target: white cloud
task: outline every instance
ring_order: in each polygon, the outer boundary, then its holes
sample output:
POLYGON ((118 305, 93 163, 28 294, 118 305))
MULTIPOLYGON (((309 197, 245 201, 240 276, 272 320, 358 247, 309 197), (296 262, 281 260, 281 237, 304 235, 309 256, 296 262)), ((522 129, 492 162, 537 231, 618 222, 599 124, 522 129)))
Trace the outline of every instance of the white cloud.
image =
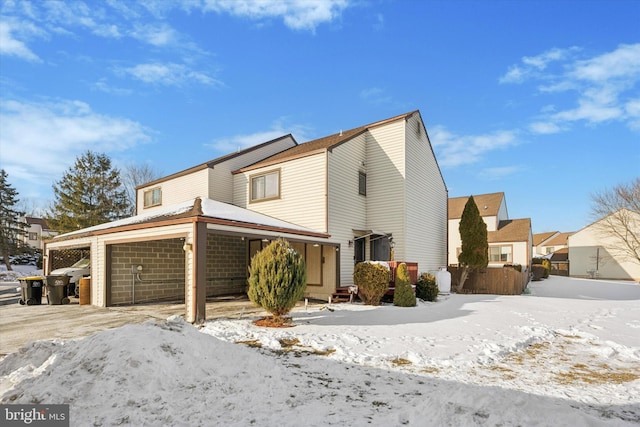
POLYGON ((569 75, 577 79, 602 83, 606 83, 614 79, 620 78, 624 80, 631 78, 635 80, 640 79, 640 43, 632 45, 621 45, 614 51, 586 60, 577 61, 569 75))
POLYGON ((492 180, 504 179, 506 177, 510 175, 516 174, 522 170, 522 166, 507 166, 503 167, 499 167, 487 168, 483 169, 480 173, 480 177, 485 179, 492 180))
POLYGON ((564 94, 564 105, 556 104, 554 112, 542 111, 543 116, 528 127, 535 133, 555 133, 569 128, 572 123, 581 122, 592 125, 610 121, 620 121, 625 123, 632 129, 637 129, 637 118, 634 114, 635 109, 627 107, 631 95, 637 93, 640 76, 640 43, 638 44, 622 44, 612 51, 589 58, 576 58, 577 53, 582 51, 575 47, 567 49, 553 49, 537 56, 523 58, 522 64, 511 66, 506 74, 500 78, 500 83, 522 83, 527 80, 533 80, 543 82, 538 88, 539 93, 547 93, 557 95, 564 94), (556 61, 561 67, 555 70, 549 70, 548 65, 556 61))
POLYGON ((233 15, 247 17, 251 19, 258 20, 273 18, 282 18, 286 26, 295 30, 309 30, 314 31, 317 26, 321 24, 331 22, 339 17, 344 9, 349 6, 348 0, 203 0, 202 5, 203 10, 208 10, 220 13, 225 12, 233 15))
POLYGON ((185 65, 172 63, 165 64, 159 63, 149 63, 145 64, 140 64, 132 67, 120 70, 146 83, 170 86, 181 86, 191 83, 197 83, 212 86, 216 86, 221 85, 221 82, 201 72, 192 70, 185 65))
POLYGON ((499 83, 522 83, 526 80, 533 77, 539 77, 541 72, 547 68, 553 62, 557 62, 565 60, 571 57, 579 49, 575 47, 565 49, 553 48, 539 55, 531 57, 526 56, 522 58, 522 64, 513 65, 509 67, 507 73, 499 78, 499 83))
POLYGON ((377 87, 373 87, 365 89, 360 92, 360 97, 364 100, 372 104, 388 104, 392 102, 392 97, 385 92, 385 90, 377 87))
POLYGON ((291 133, 298 143, 306 142, 309 139, 308 136, 310 129, 306 126, 298 124, 286 125, 287 119, 283 117, 277 120, 272 124, 270 129, 247 134, 240 134, 225 138, 216 139, 211 143, 205 146, 212 148, 221 153, 230 153, 272 140, 291 133))
POLYGON ((559 133, 562 129, 556 123, 550 122, 534 122, 529 125, 529 130, 534 133, 539 134, 552 134, 559 133))
POLYGON ((64 171, 73 163, 78 155, 89 149, 106 153, 122 151, 151 140, 150 131, 138 123, 127 119, 99 114, 93 111, 88 104, 75 100, 64 100, 54 103, 29 103, 13 100, 2 100, 0 104, 0 121, 2 125, 0 136, 0 144, 2 148, 2 166, 8 174, 39 186, 44 182, 52 182, 59 179, 64 171))
MULTIPOLYGON (((8 20, 2 20, 0 23, 0 55, 13 56, 33 62, 41 62, 40 58, 28 48, 26 44, 14 37, 14 33, 20 30, 20 24, 13 23, 8 20)), ((21 28, 24 32, 24 27, 21 28)))
POLYGON ((430 129, 429 133, 431 142, 437 156, 439 164, 443 167, 452 167, 474 163, 482 159, 484 155, 492 151, 517 145, 519 143, 516 132, 505 130, 496 131, 492 133, 481 135, 457 135, 450 132, 442 126, 435 126, 430 129))

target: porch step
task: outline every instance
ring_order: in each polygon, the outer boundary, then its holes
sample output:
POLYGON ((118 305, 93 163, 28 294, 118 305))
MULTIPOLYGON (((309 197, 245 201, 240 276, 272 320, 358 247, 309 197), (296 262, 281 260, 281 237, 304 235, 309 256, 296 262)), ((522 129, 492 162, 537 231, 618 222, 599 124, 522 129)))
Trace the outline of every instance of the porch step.
POLYGON ((349 287, 337 287, 335 292, 332 295, 332 300, 331 298, 332 303, 350 302, 354 301, 358 298, 357 294, 351 293, 349 287))

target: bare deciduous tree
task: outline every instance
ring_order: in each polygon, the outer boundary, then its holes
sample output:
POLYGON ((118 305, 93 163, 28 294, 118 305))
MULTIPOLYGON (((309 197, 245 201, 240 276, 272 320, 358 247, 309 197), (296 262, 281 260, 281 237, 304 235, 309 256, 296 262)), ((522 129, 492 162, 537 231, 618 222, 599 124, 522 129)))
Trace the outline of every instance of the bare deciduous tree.
POLYGON ((605 241, 608 242, 605 246, 611 253, 623 258, 640 264, 640 178, 636 178, 627 184, 619 184, 611 189, 592 194, 592 215, 597 222, 594 224, 605 241))
POLYGON ((135 164, 131 163, 124 168, 121 174, 124 187, 126 191, 128 200, 130 205, 131 215, 136 215, 136 187, 158 179, 162 174, 146 164, 135 164))

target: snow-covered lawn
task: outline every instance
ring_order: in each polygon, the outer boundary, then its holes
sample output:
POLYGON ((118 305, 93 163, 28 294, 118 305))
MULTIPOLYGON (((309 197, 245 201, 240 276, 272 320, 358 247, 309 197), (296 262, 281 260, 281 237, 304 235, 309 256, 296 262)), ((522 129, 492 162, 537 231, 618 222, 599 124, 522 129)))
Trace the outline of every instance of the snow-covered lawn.
POLYGON ((163 322, 127 326, 73 341, 43 341, 31 343, 0 361, 0 398, 3 403, 70 403, 72 425, 185 425, 270 426, 377 425, 455 426, 478 425, 620 426, 640 424, 640 285, 630 282, 613 282, 553 277, 529 284, 530 294, 521 296, 459 295, 442 296, 437 303, 421 303, 417 308, 370 307, 359 304, 338 304, 295 311, 293 328, 271 329, 256 327, 248 317, 209 321, 199 329, 176 317, 163 322))

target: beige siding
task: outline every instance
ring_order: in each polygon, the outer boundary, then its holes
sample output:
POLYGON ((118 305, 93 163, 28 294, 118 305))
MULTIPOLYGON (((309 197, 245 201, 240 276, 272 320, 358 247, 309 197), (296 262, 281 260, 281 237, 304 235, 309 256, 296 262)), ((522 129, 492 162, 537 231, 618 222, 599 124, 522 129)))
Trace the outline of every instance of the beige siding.
POLYGON ((326 233, 326 157, 324 153, 314 155, 288 161, 276 165, 252 170, 234 175, 234 204, 264 214, 301 226, 326 233), (249 188, 251 176, 275 170, 280 170, 280 198, 271 200, 249 203, 249 188))
MULTIPOLYGON (((483 221, 486 223, 487 227, 487 231, 497 231, 498 227, 498 217, 496 216, 482 216, 483 221)), ((480 215, 482 215, 482 207, 478 206, 479 212, 480 210, 480 215)))
POLYGON ((640 265, 626 258, 616 251, 611 248, 615 246, 616 241, 610 237, 602 235, 597 228, 597 224, 593 224, 568 237, 569 247, 569 261, 570 275, 578 277, 590 277, 588 272, 598 270, 598 277, 605 279, 612 279, 633 280, 640 281, 640 265))
POLYGON ((396 243, 395 254, 397 260, 405 260, 406 243, 403 238, 406 233, 406 194, 405 181, 406 177, 405 162, 405 145, 404 120, 401 120, 371 129, 366 138, 367 200, 367 224, 369 228, 392 234, 400 239, 396 243))
POLYGON ((138 189, 138 214, 151 212, 155 209, 168 206, 195 199, 196 197, 207 198, 209 194, 208 190, 209 176, 209 169, 205 169, 186 175, 177 177, 159 184, 138 189), (144 191, 160 186, 162 195, 162 203, 161 205, 148 208, 144 208, 144 191))
POLYGON ((457 248, 461 248, 461 239, 459 231, 459 227, 460 219, 452 219, 448 221, 448 226, 449 230, 448 235, 448 264, 458 264, 457 252, 457 248))
POLYGON ((405 247, 403 260, 399 254, 395 257, 401 261, 418 262, 419 272, 434 272, 447 263, 447 209, 448 197, 446 188, 431 148, 426 132, 418 115, 414 115, 406 123, 406 227, 407 231, 405 239, 394 239, 396 246, 405 247))
POLYGON ((328 211, 329 233, 333 241, 338 241, 341 245, 338 258, 340 265, 340 285, 345 286, 353 283, 354 248, 348 246, 348 241, 353 240, 354 236, 353 230, 364 230, 368 226, 366 212, 367 197, 359 194, 359 171, 365 172, 366 158, 365 135, 361 135, 333 149, 328 155, 328 192, 329 196, 328 211), (364 161, 365 166, 361 166, 364 161))
MULTIPOLYGON (((523 268, 527 268, 530 264, 530 248, 527 242, 493 242, 489 245, 490 247, 497 246, 511 246, 512 250, 512 260, 509 264, 520 264, 523 268)), ((494 263, 490 263, 490 266, 500 265, 501 266, 505 264, 504 262, 496 262, 494 263)))
POLYGON ((158 187, 162 188, 162 207, 193 199, 197 197, 208 198, 227 203, 232 203, 233 197, 233 179, 231 172, 251 164, 296 145, 290 136, 220 162, 216 164, 211 168, 204 168, 192 173, 172 178, 154 185, 146 186, 137 191, 137 214, 151 211, 158 207, 144 208, 144 191, 158 187))
POLYGON ((241 168, 245 167, 272 155, 295 146, 294 140, 289 137, 243 154, 214 165, 210 170, 208 183, 209 187, 209 198, 215 200, 227 203, 233 203, 233 177, 232 172, 241 168))

